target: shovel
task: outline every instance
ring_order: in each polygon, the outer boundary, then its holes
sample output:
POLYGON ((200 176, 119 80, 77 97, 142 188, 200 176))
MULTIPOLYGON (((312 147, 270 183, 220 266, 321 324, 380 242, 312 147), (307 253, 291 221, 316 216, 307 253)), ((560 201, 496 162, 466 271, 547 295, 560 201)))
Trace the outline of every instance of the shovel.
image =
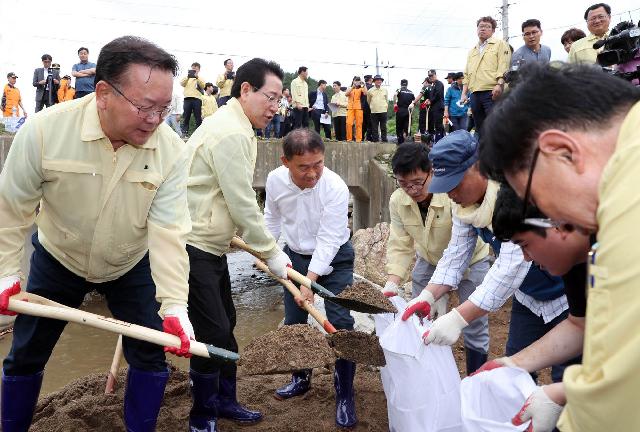
MULTIPOLYGON (((23 314, 67 321, 89 326, 120 334, 129 337, 163 346, 181 347, 180 339, 174 335, 142 326, 91 313, 66 306, 32 293, 22 292, 12 296, 9 300, 8 310, 23 314)), ((206 358, 214 358, 220 360, 235 362, 240 358, 238 354, 215 346, 191 340, 189 352, 194 355, 206 358)))
MULTIPOLYGON (((387 312, 374 305, 369 304, 358 300, 341 298, 337 296, 316 282, 309 279, 292 268, 288 268, 288 277, 292 280, 310 289, 324 299, 351 310, 364 313, 376 313, 387 312)), ((261 260, 261 254, 250 248, 240 237, 233 237, 231 241, 231 245, 247 252, 261 260)))
MULTIPOLYGON (((320 313, 307 299, 303 303, 303 307, 324 329, 328 333, 327 337, 329 345, 333 348, 337 357, 363 364, 367 364, 375 366, 383 366, 386 364, 383 351, 379 344, 371 344, 376 338, 363 332, 357 331, 348 331, 338 332, 325 316, 320 313), (361 347, 357 352, 349 347, 361 347)), ((255 264, 260 269, 282 284, 296 299, 302 299, 301 294, 299 290, 291 281, 280 278, 270 272, 267 265, 258 258, 255 264)))

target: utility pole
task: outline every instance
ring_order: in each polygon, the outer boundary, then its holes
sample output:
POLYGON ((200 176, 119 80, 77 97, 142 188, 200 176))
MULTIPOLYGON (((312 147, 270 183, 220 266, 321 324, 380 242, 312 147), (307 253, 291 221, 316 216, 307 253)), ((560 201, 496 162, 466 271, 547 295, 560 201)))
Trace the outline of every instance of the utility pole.
POLYGON ((505 41, 508 41, 509 37, 508 14, 509 0, 502 0, 501 14, 502 16, 502 25, 503 37, 505 41))
POLYGON ((379 67, 378 50, 376 46, 376 48, 376 75, 379 75, 379 67))

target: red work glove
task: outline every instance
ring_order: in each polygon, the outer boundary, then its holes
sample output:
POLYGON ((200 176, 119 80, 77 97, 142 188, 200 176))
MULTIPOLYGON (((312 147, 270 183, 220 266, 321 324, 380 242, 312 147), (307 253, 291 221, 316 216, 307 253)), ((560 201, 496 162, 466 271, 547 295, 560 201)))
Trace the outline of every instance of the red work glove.
POLYGON ((0 279, 0 314, 12 316, 17 315, 16 312, 11 311, 7 310, 9 303, 9 298, 14 295, 20 293, 21 289, 20 284, 20 278, 17 276, 9 276, 0 279))
POLYGON ((427 105, 427 102, 426 101, 420 104, 420 109, 426 109, 427 105))
POLYGON ((415 313, 420 317, 430 317, 431 309, 435 303, 435 299, 433 295, 428 290, 423 290, 418 296, 409 302, 405 311, 402 316, 402 320, 406 321, 409 317, 415 313))
POLYGON ((502 358, 497 358, 486 362, 479 368, 473 373, 469 376, 473 376, 479 373, 488 371, 502 367, 517 367, 513 361, 508 357, 500 357, 502 358))
POLYGON ((544 390, 544 387, 539 387, 525 402, 522 408, 511 421, 514 426, 519 426, 531 420, 531 423, 525 432, 549 432, 553 431, 561 414, 563 407, 550 399, 544 390))
POLYGON ((165 313, 165 317, 163 323, 163 331, 177 336, 180 338, 181 344, 180 348, 165 346, 164 348, 164 352, 169 352, 178 356, 190 358, 191 354, 189 353, 190 345, 190 340, 195 340, 194 331, 189 319, 186 306, 175 305, 168 307, 165 313))
POLYGON ((395 104, 393 110, 396 114, 399 110, 398 106, 399 105, 395 104))

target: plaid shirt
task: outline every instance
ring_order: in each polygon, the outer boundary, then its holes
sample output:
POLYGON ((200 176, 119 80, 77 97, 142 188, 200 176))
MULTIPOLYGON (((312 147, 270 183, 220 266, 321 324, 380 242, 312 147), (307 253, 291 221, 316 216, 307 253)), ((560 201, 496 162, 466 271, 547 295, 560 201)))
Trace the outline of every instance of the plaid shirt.
MULTIPOLYGON (((542 317, 545 323, 552 320, 569 307, 565 295, 549 301, 539 301, 519 290, 520 285, 526 276, 531 266, 531 262, 525 261, 521 248, 512 242, 504 242, 501 247, 499 255, 482 282, 469 298, 472 303, 481 309, 491 312, 498 310, 513 293, 516 299, 538 316, 542 317)), ((429 283, 446 285, 457 288, 470 262, 476 243, 478 235, 475 227, 462 221, 453 215, 453 226, 451 239, 439 262, 429 283)))

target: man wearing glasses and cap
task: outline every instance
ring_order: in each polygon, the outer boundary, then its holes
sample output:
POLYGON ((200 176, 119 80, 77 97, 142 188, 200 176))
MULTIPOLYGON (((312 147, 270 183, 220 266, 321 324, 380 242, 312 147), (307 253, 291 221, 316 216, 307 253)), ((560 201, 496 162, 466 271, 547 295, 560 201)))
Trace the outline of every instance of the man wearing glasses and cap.
POLYGON ((638 294, 640 243, 638 192, 640 155, 640 137, 637 132, 640 121, 640 91, 630 83, 588 65, 560 68, 545 67, 529 68, 520 78, 519 84, 499 103, 487 124, 488 134, 482 144, 480 156, 483 170, 493 175, 505 177, 525 203, 535 204, 549 219, 535 221, 550 226, 571 225, 577 229, 597 234, 597 243, 592 248, 589 266, 585 336, 583 363, 566 369, 563 380, 568 401, 558 423, 561 431, 632 431, 640 424, 640 412, 637 407, 637 391, 640 387, 638 329, 640 322, 640 298, 638 294), (545 100, 545 112, 531 112, 529 107, 537 105, 545 100), (588 102, 597 99, 597 105, 588 102))
MULTIPOLYGON (((478 237, 491 246, 497 258, 482 282, 465 302, 445 315, 435 320, 430 330, 424 336, 425 343, 434 343, 440 345, 452 345, 457 341, 462 330, 479 318, 499 309, 513 295, 513 301, 509 336, 505 354, 510 355, 521 350, 532 343, 540 332, 545 333, 566 317, 568 306, 561 278, 552 276, 536 265, 526 261, 520 247, 511 242, 503 242, 495 237, 491 226, 499 184, 484 177, 478 170, 477 140, 466 131, 455 131, 435 144, 429 155, 433 165, 433 178, 429 187, 429 193, 447 193, 453 201, 453 227, 450 241, 429 282, 420 295, 409 303, 402 319, 407 319, 413 312, 428 316, 434 304, 442 295, 459 286, 472 258, 478 237)), ((556 366, 552 372, 554 382, 562 379, 563 366, 556 366)), ((486 355, 478 357, 478 367, 486 361, 486 355)))

